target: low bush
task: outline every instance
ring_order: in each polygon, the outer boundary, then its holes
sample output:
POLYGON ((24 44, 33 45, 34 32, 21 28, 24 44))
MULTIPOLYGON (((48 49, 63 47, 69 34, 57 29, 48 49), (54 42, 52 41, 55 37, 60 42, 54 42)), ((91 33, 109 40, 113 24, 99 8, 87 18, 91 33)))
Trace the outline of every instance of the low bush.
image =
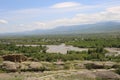
POLYGON ((116 73, 120 75, 120 66, 116 71, 116 73))
POLYGON ((85 67, 88 69, 103 69, 105 67, 102 65, 97 65, 93 63, 87 63, 86 65, 85 63, 85 67))

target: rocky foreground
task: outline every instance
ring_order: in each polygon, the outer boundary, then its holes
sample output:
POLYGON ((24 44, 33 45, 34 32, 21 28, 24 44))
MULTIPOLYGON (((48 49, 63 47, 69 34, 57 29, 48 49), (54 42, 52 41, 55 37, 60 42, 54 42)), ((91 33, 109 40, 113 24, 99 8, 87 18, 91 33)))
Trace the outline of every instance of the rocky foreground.
POLYGON ((16 72, 17 73, 1 73, 0 76, 0 80, 120 80, 120 75, 117 74, 109 70, 103 70, 105 69, 99 70, 90 70, 82 69, 80 70, 68 70, 52 71, 46 71, 42 73, 40 72, 23 72, 20 74, 16 72))
POLYGON ((6 72, 1 72, 0 75, 0 80, 120 80, 120 75, 115 72, 116 68, 120 66, 120 63, 116 62, 108 62, 92 61, 78 61, 62 62, 52 62, 54 63, 46 62, 28 62, 16 63, 8 61, 5 61, 0 64, 1 70, 3 69, 6 72))

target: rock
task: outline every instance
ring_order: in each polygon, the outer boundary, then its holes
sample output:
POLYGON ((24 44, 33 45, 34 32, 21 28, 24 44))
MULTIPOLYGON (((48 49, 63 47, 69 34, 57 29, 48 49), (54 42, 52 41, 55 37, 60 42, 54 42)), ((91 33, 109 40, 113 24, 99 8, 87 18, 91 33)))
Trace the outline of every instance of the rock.
POLYGON ((10 71, 17 71, 17 68, 15 63, 13 62, 8 61, 4 61, 1 66, 3 69, 10 71))
POLYGON ((44 66, 41 64, 43 63, 37 62, 25 61, 27 62, 22 62, 21 65, 21 70, 34 71, 43 71, 44 70, 44 66))
POLYGON ((76 64, 74 65, 76 69, 84 69, 85 67, 85 65, 81 63, 76 64))
POLYGON ((104 65, 107 66, 111 67, 117 63, 113 62, 105 62, 104 65))
POLYGON ((26 65, 22 64, 19 66, 21 66, 21 70, 28 70, 30 68, 26 65))
POLYGON ((38 69, 44 66, 40 63, 38 62, 31 62, 29 66, 29 68, 34 69, 38 69))
POLYGON ((110 79, 108 80, 120 80, 120 75, 116 74, 115 72, 109 71, 96 71, 95 74, 98 78, 106 80, 110 79))

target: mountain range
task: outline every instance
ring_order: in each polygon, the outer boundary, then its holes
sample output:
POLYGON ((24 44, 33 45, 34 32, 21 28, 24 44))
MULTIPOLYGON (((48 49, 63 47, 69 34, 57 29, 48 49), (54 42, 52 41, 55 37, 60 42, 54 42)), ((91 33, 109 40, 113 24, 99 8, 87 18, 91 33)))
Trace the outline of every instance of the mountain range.
POLYGON ((39 30, 39 29, 31 31, 28 31, 16 33, 10 33, 9 36, 10 34, 13 35, 36 35, 51 34, 79 34, 83 33, 81 34, 88 33, 99 33, 114 32, 120 32, 120 22, 116 22, 110 21, 108 22, 101 22, 93 24, 89 24, 79 25, 63 26, 57 27, 53 29, 45 30, 39 30))

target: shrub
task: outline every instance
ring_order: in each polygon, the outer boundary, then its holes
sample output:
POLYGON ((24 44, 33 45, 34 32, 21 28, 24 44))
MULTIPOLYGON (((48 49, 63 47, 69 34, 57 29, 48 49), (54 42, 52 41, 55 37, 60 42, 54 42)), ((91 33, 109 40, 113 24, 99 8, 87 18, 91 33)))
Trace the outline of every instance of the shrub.
POLYGON ((105 67, 103 65, 99 65, 92 63, 89 63, 85 64, 86 68, 89 69, 101 69, 105 67))
POLYGON ((120 66, 116 71, 116 73, 120 75, 120 66))

